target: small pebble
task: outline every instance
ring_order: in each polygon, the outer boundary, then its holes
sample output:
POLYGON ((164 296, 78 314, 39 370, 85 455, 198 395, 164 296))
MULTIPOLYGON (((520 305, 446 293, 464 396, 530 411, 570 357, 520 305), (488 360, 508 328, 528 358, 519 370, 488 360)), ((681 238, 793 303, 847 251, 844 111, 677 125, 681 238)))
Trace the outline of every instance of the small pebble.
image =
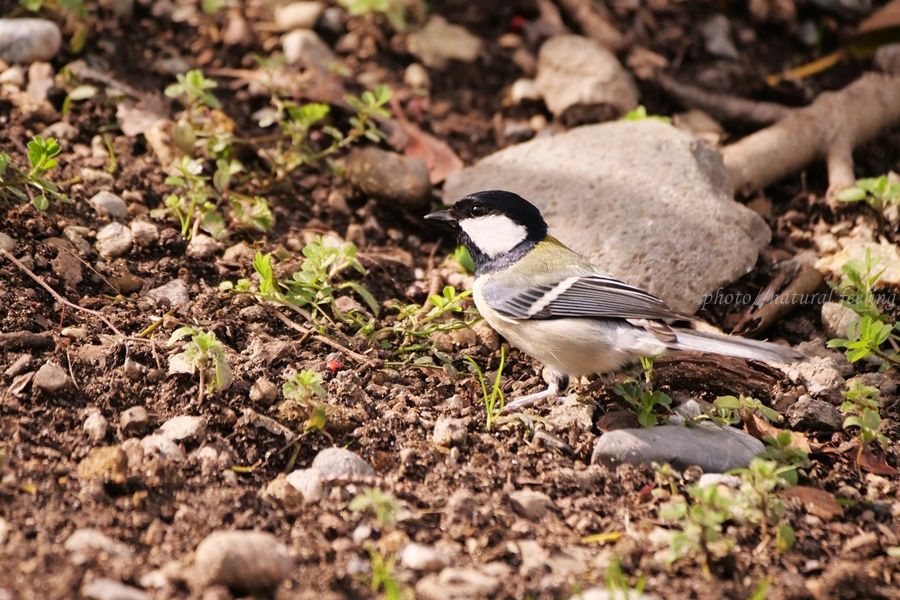
POLYGON ((127 471, 127 458, 123 450, 119 446, 93 447, 86 457, 79 463, 76 471, 79 479, 84 480, 97 480, 119 484, 125 483, 127 471))
POLYGON ((149 424, 149 415, 146 409, 142 406, 133 406, 122 412, 119 418, 119 426, 124 436, 130 436, 141 433, 146 430, 149 424))
POLYGON ((109 191, 103 191, 99 192, 89 199, 89 203, 100 217, 109 217, 115 219, 125 219, 128 214, 128 210, 127 205, 123 199, 117 195, 109 191))
POLYGON ((0 232, 0 249, 10 253, 14 252, 16 243, 14 239, 10 236, 5 233, 0 232))
POLYGON ((159 239, 159 229, 155 224, 141 220, 136 220, 131 222, 130 227, 134 244, 139 247, 143 248, 147 248, 155 244, 159 239))
POLYGON ((364 193, 399 208, 418 209, 423 207, 432 189, 427 165, 421 158, 410 157, 368 146, 353 151, 346 159, 345 163, 348 178, 353 185, 364 193))
POLYGON ((213 256, 221 250, 221 245, 216 242, 212 237, 204 234, 197 234, 192 238, 187 247, 187 255, 194 258, 203 259, 209 258, 213 256))
POLYGON ((88 528, 81 528, 74 531, 66 540, 63 547, 69 552, 76 553, 90 554, 101 552, 113 557, 120 557, 129 558, 133 555, 131 549, 125 544, 115 540, 98 529, 88 528))
POLYGON ((316 469, 324 478, 347 477, 375 477, 375 471, 368 463, 356 454, 349 450, 337 447, 325 448, 317 454, 312 463, 311 468, 316 469))
POLYGON ((432 86, 428 72, 424 66, 419 63, 412 63, 404 70, 404 83, 414 90, 427 90, 432 86))
POLYGON ((53 22, 45 19, 29 18, 21 18, 13 19, 1 18, 0 23, 0 59, 8 63, 31 63, 37 61, 49 61, 56 55, 62 45, 62 36, 58 26, 53 22))
POLYGON ((97 408, 91 409, 82 426, 91 442, 95 443, 101 441, 106 435, 108 427, 108 421, 97 408))
POLYGON ((294 565, 287 548, 271 533, 260 531, 217 531, 206 537, 198 546, 195 553, 193 573, 194 588, 202 589, 212 585, 223 585, 235 590, 246 592, 265 592, 273 590, 290 575, 294 565))
POLYGON ((150 600, 150 596, 142 590, 111 579, 101 578, 92 581, 82 586, 81 595, 85 598, 93 600, 150 600))
POLYGON ((35 375, 33 382, 34 387, 43 391, 51 393, 56 392, 67 386, 71 382, 67 373, 60 365, 53 362, 47 362, 40 367, 35 375))
POLYGON ((541 518, 554 506, 551 498, 544 493, 532 490, 517 490, 509 494, 510 501, 514 510, 521 515, 532 520, 537 520, 541 518))
POLYGON ((459 418, 441 417, 435 423, 432 435, 432 442, 439 447, 448 448, 461 445, 465 443, 467 436, 467 427, 469 420, 466 418, 459 418))
POLYGON ((402 566, 413 570, 427 572, 437 571, 447 566, 449 562, 448 557, 434 547, 416 543, 409 543, 400 551, 400 561, 402 566))
POLYGON ((169 306, 176 308, 186 305, 190 302, 189 290, 185 281, 181 279, 175 279, 163 285, 153 289, 147 292, 147 296, 158 302, 167 302, 169 306))
POLYGON ((274 14, 274 19, 276 27, 278 31, 290 31, 296 29, 312 29, 315 25, 324 10, 324 6, 321 2, 307 1, 301 2, 292 2, 288 4, 276 7, 274 14))
POLYGON ((131 230, 123 224, 117 222, 113 222, 106 225, 98 231, 96 238, 96 246, 99 253, 103 256, 109 258, 113 258, 121 256, 127 253, 132 248, 132 237, 131 230))
POLYGON ((168 420, 158 429, 157 433, 163 437, 174 442, 181 442, 185 441, 196 442, 200 442, 205 436, 207 425, 207 421, 206 417, 183 415, 174 417, 168 420))
POLYGON ((278 390, 278 386, 269 380, 268 378, 262 377, 255 382, 251 387, 249 393, 249 397, 251 401, 267 406, 272 404, 277 396, 278 390))

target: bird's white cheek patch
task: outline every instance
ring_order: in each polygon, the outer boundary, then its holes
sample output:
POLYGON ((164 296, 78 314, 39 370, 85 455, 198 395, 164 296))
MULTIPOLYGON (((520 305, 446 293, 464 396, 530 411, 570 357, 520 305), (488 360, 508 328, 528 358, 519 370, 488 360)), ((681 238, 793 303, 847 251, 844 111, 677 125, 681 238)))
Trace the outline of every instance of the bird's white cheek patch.
POLYGON ((527 237, 527 229, 523 226, 502 215, 490 215, 482 217, 463 219, 458 223, 462 229, 479 249, 490 257, 494 258, 512 249, 527 237))

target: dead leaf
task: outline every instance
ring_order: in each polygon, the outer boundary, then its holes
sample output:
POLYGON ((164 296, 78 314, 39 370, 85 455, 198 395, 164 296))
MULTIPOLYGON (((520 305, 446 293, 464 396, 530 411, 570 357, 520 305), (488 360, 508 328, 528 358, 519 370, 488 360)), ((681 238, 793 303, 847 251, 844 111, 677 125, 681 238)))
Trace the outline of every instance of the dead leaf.
POLYGON ((116 112, 117 120, 123 133, 128 137, 132 137, 143 134, 160 121, 166 120, 166 112, 161 101, 157 98, 149 97, 136 103, 128 101, 123 101, 118 104, 116 112))
POLYGON ((400 103, 395 96, 390 103, 395 117, 394 123, 400 131, 401 135, 392 142, 400 145, 404 155, 422 158, 428 166, 431 184, 440 183, 450 175, 461 170, 464 166, 463 162, 448 144, 426 133, 410 122, 407 118, 400 103), (402 140, 403 135, 406 139, 402 140))
POLYGON ((763 417, 759 416, 755 414, 751 414, 750 418, 743 423, 747 432, 757 438, 761 439, 767 437, 777 437, 781 432, 785 431, 789 433, 791 437, 790 447, 799 449, 810 454, 811 448, 809 440, 803 433, 789 430, 783 430, 776 427, 763 417))
POLYGON ((892 476, 900 473, 896 468, 892 467, 885 462, 884 458, 876 455, 868 448, 864 448, 858 455, 857 461, 859 466, 866 471, 878 475, 892 476))
POLYGON ((832 494, 824 490, 808 486, 790 486, 781 492, 782 497, 789 499, 796 499, 802 504, 807 512, 820 518, 827 521, 843 516, 843 508, 832 494))

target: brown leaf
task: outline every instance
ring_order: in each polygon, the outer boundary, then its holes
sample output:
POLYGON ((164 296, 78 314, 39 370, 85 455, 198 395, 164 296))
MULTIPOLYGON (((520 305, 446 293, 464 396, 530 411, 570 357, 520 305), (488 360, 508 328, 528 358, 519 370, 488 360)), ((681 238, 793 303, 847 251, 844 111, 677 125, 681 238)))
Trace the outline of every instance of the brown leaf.
POLYGON ((827 521, 838 517, 842 517, 844 512, 842 507, 831 493, 814 487, 800 485, 788 487, 781 492, 782 497, 789 499, 796 499, 803 505, 807 512, 820 518, 827 521))
POLYGON ((809 453, 811 450, 809 439, 803 433, 794 431, 780 429, 771 424, 768 420, 755 414, 751 414, 749 419, 743 423, 747 432, 757 438, 761 439, 767 437, 776 437, 783 431, 788 431, 791 436, 791 440, 790 447, 797 448, 809 453))
POLYGON ((869 448, 864 448, 858 455, 857 461, 859 466, 868 472, 878 475, 882 475, 891 476, 900 473, 897 469, 887 464, 883 458, 872 453, 869 448))
MULTIPOLYGON (((464 165, 462 161, 449 145, 435 137, 423 131, 407 119, 400 103, 395 97, 390 103, 395 117, 393 124, 400 130, 400 136, 391 136, 397 138, 406 138, 401 145, 404 154, 423 159, 428 166, 431 184, 438 184, 452 174, 462 169, 464 165)), ((399 140, 393 139, 392 144, 397 144, 399 140)))

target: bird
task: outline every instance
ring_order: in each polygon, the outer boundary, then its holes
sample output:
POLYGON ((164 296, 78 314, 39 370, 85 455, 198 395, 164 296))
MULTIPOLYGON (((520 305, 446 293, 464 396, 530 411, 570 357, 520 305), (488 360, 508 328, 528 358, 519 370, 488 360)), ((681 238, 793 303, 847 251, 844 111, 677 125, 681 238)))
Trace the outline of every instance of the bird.
POLYGON ((517 194, 501 190, 487 190, 466 195, 449 208, 425 215, 425 219, 452 228, 471 256, 476 267, 472 295, 476 308, 489 325, 511 344, 542 364, 546 389, 507 402, 506 413, 564 393, 572 379, 616 372, 643 358, 686 351, 703 352, 782 364, 803 360, 803 355, 786 346, 723 334, 697 331, 691 327, 698 319, 672 310, 663 300, 596 267, 548 233, 549 228, 538 207, 517 194))

